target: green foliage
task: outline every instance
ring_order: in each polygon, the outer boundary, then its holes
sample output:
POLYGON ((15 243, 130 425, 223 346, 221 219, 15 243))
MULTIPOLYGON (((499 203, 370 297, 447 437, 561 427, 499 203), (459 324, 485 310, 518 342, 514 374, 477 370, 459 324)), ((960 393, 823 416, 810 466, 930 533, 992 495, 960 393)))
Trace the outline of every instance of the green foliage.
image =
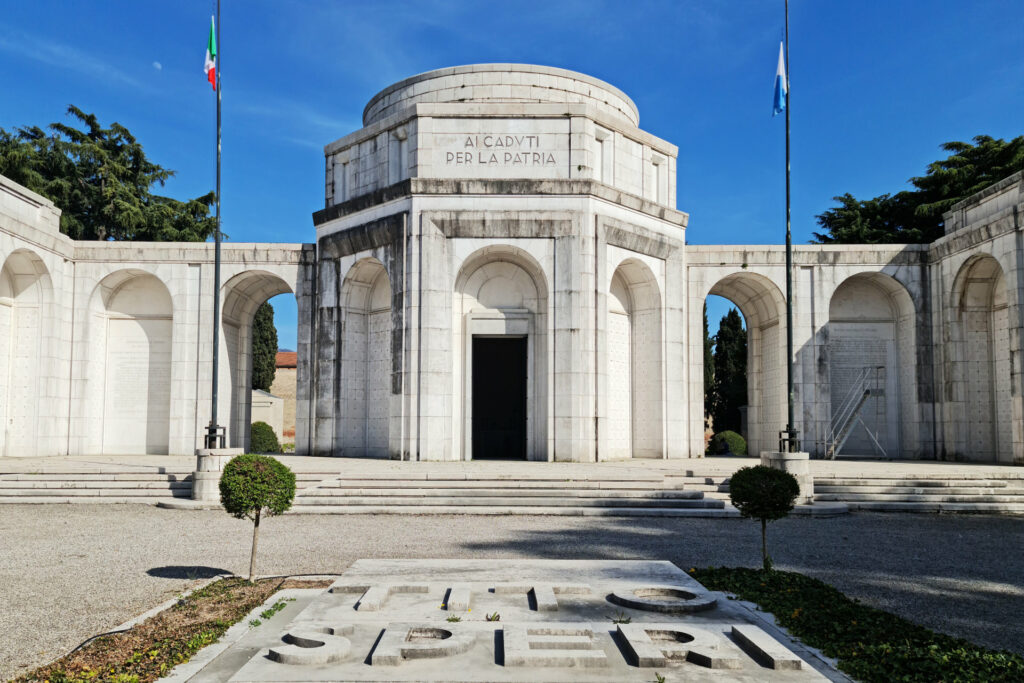
POLYGON ((269 392, 276 373, 276 357, 278 346, 278 340, 276 328, 274 324, 274 309, 268 302, 264 302, 257 310, 254 318, 252 338, 252 388, 269 392))
POLYGON ((250 449, 253 453, 266 454, 276 454, 281 452, 281 447, 277 437, 272 427, 261 420, 251 424, 250 449))
POLYGON ((95 115, 86 113, 72 105, 67 112, 81 127, 53 122, 46 131, 36 126, 7 131, 0 128, 0 173, 53 201, 62 212, 60 219, 61 231, 74 239, 94 240, 203 241, 215 231, 215 219, 208 214, 215 197, 213 192, 191 200, 181 201, 151 193, 155 184, 162 186, 175 173, 150 161, 134 136, 118 122, 104 129, 95 115))
POLYGON ((839 668, 854 679, 868 683, 898 681, 929 683, 936 681, 1024 681, 1024 657, 1014 653, 993 651, 944 634, 937 633, 884 611, 862 605, 825 583, 797 573, 778 571, 767 573, 745 568, 691 569, 691 574, 709 589, 732 592, 743 600, 754 602, 763 610, 774 614, 780 625, 809 645, 838 660, 839 668))
POLYGON ((714 385, 714 362, 713 353, 714 343, 709 334, 709 327, 707 313, 707 305, 705 301, 703 308, 703 354, 704 376, 704 410, 705 418, 711 414, 714 385))
POLYGON ((454 623, 461 622, 461 617, 460 617, 456 615, 452 615, 447 617, 446 621, 450 623, 454 623))
POLYGON ((246 454, 232 458, 225 467, 219 483, 222 504, 227 512, 236 518, 257 520, 258 515, 264 513, 269 516, 279 515, 289 509, 295 494, 295 475, 288 467, 271 457, 252 454, 246 454))
POLYGON ((731 501, 744 517, 773 521, 784 517, 792 510, 795 499, 799 493, 799 485, 793 474, 761 465, 740 468, 731 477, 729 483, 731 501))
POLYGON ((712 438, 709 444, 709 453, 714 454, 731 454, 739 456, 747 455, 747 445, 745 439, 739 434, 733 431, 726 430, 715 434, 712 438))
POLYGON ((799 483, 792 474, 764 466, 742 467, 732 475, 729 482, 731 502, 740 512, 743 517, 757 519, 761 521, 763 567, 766 573, 772 569, 772 562, 767 551, 766 536, 766 523, 785 517, 792 510, 795 499, 799 493, 799 483))
POLYGON ((727 430, 737 432, 741 430, 740 407, 747 404, 746 366, 747 362, 747 336, 741 316, 733 307, 721 320, 718 332, 715 337, 714 352, 714 394, 712 402, 712 427, 719 432, 727 430))
POLYGON ((825 232, 813 234, 818 243, 928 243, 944 235, 942 214, 959 201, 1024 168, 1024 135, 1008 141, 981 135, 973 138, 973 144, 957 141, 945 143, 940 147, 951 155, 928 165, 926 175, 909 179, 915 190, 882 195, 868 200, 859 200, 848 193, 832 198, 840 204, 817 216, 818 224, 825 232))

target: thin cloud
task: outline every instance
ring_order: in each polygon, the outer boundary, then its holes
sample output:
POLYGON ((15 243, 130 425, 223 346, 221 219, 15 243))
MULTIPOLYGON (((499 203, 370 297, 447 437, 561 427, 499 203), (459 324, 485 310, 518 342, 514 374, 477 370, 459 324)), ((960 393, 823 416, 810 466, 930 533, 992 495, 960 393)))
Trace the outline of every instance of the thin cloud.
POLYGON ((158 61, 153 61, 152 64, 153 68, 157 70, 157 71, 161 71, 163 69, 163 65, 158 61))
POLYGON ((144 84, 112 64, 91 55, 73 46, 49 40, 25 33, 16 34, 10 32, 0 35, 0 51, 17 55, 46 65, 68 70, 108 83, 124 84, 137 88, 144 88, 144 84))

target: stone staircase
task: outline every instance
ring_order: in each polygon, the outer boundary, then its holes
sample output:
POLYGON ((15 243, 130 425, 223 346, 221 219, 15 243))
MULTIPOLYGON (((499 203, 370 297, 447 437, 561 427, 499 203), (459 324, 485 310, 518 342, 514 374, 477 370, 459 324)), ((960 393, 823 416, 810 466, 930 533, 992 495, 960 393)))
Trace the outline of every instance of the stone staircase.
POLYGON ((852 509, 871 511, 902 512, 941 512, 1007 514, 1024 514, 1024 470, 1012 469, 995 477, 990 474, 973 475, 962 471, 946 475, 866 476, 862 475, 854 477, 837 475, 815 476, 815 501, 832 502, 844 502, 852 509))
POLYGON ((71 469, 55 471, 23 472, 0 472, 0 503, 36 504, 71 503, 145 503, 154 504, 161 501, 190 498, 192 490, 191 472, 155 472, 151 470, 133 471, 129 468, 113 472, 90 469, 71 469))
POLYGON ((451 473, 416 473, 324 478, 317 482, 312 474, 298 475, 299 490, 292 509, 294 513, 343 514, 477 514, 500 515, 518 514, 574 516, 733 516, 737 513, 718 499, 707 498, 699 491, 676 488, 659 473, 640 475, 628 472, 585 475, 563 475, 547 474, 539 470, 531 474, 502 475, 477 472, 461 476, 451 473))

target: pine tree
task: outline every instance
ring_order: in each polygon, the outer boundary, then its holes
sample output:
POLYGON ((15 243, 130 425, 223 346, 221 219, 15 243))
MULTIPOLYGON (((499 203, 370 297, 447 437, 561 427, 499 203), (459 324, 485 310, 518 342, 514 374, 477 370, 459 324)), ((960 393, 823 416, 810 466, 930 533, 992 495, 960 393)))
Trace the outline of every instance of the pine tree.
POLYGON ((253 323, 252 334, 252 388, 269 392, 276 373, 276 356, 278 345, 277 333, 274 324, 274 313, 273 308, 268 302, 264 302, 257 310, 253 323))
POLYGON ((82 124, 81 128, 57 122, 48 126, 49 132, 36 126, 16 129, 13 133, 0 128, 0 173, 53 201, 62 212, 60 220, 61 231, 73 239, 91 240, 203 241, 213 234, 215 219, 208 214, 215 197, 213 192, 191 200, 181 201, 151 193, 154 185, 162 186, 175 173, 149 161, 141 145, 127 128, 116 122, 104 129, 94 114, 87 114, 72 104, 67 113, 82 124))
POLYGON ((735 308, 731 308, 721 320, 718 332, 715 337, 714 360, 714 395, 712 411, 714 429, 716 433, 728 430, 741 432, 741 418, 739 408, 747 404, 747 386, 746 377, 747 355, 747 335, 743 325, 743 320, 735 308))
POLYGON ((952 153, 949 157, 929 164, 925 175, 909 179, 915 190, 903 191, 893 195, 887 194, 868 200, 858 200, 849 193, 832 198, 841 205, 829 209, 817 216, 817 222, 826 232, 814 233, 814 239, 819 243, 928 243, 942 236, 944 231, 942 214, 959 201, 1024 168, 1024 135, 1008 141, 979 134, 971 143, 957 141, 944 143, 940 149, 952 153))

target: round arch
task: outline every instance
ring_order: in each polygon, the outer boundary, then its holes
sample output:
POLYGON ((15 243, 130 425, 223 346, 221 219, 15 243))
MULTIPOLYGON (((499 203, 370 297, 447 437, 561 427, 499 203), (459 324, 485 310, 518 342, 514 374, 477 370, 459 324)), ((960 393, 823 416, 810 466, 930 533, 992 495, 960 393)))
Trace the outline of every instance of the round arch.
POLYGON ((550 459, 548 445, 551 385, 548 369, 550 365, 550 317, 548 313, 549 285, 544 269, 533 256, 524 250, 510 245, 491 245, 473 252, 462 263, 454 282, 452 312, 453 348, 453 451, 458 459, 476 459, 495 456, 541 460, 550 459))
POLYGON ((1013 438, 1020 439, 1023 427, 1015 422, 1012 415, 1011 366, 1008 295, 1005 272, 998 260, 990 254, 977 254, 966 260, 956 275, 950 295, 949 346, 948 362, 952 382, 947 383, 946 401, 947 449, 951 447, 955 458, 993 462, 1013 462, 1013 438))
POLYGON ((636 258, 626 258, 616 267, 610 280, 606 321, 606 380, 604 384, 604 432, 599 449, 602 460, 634 457, 663 458, 665 452, 663 410, 663 392, 664 362, 662 344, 662 297, 656 277, 648 265, 636 258))
MULTIPOLYGON (((220 351, 222 360, 219 365, 219 381, 218 412, 220 421, 228 417, 227 441, 229 446, 249 449, 253 404, 252 375, 252 329, 256 313, 260 306, 272 297, 282 294, 294 293, 290 285, 279 275, 266 270, 246 270, 231 277, 221 285, 222 306, 220 351)), ((273 425, 278 437, 282 437, 280 425, 273 425)), ((268 413, 266 420, 271 421, 268 413)))
POLYGON ((392 421, 398 421, 400 396, 393 393, 393 348, 392 291, 388 270, 377 258, 363 258, 350 267, 341 285, 339 302, 342 318, 341 337, 339 341, 340 373, 340 412, 336 429, 337 439, 336 446, 344 456, 388 458, 392 451, 390 435, 398 430, 392 428, 392 421))
POLYGON ((786 424, 785 330, 783 321, 785 308, 785 299, 779 287, 768 277, 747 271, 738 271, 724 276, 717 280, 706 294, 727 298, 738 307, 745 320, 747 332, 747 386, 746 439, 749 453, 758 453, 763 450, 776 450, 778 433, 786 424))
POLYGON ((159 277, 142 269, 122 269, 109 274, 98 282, 90 296, 87 332, 87 406, 92 418, 87 422, 85 452, 112 454, 165 454, 169 453, 172 349, 174 306, 168 287, 159 277))
POLYGON ((905 286, 890 275, 878 271, 851 274, 835 288, 829 302, 828 350, 831 415, 830 428, 826 436, 825 455, 832 458, 840 454, 894 457, 915 457, 920 455, 920 423, 918 407, 916 361, 916 305, 905 286))
POLYGON ((39 255, 29 249, 17 249, 8 255, 0 269, 0 456, 17 455, 36 455, 39 451, 40 429, 42 366, 42 354, 47 351, 52 311, 52 285, 49 272, 39 255))

